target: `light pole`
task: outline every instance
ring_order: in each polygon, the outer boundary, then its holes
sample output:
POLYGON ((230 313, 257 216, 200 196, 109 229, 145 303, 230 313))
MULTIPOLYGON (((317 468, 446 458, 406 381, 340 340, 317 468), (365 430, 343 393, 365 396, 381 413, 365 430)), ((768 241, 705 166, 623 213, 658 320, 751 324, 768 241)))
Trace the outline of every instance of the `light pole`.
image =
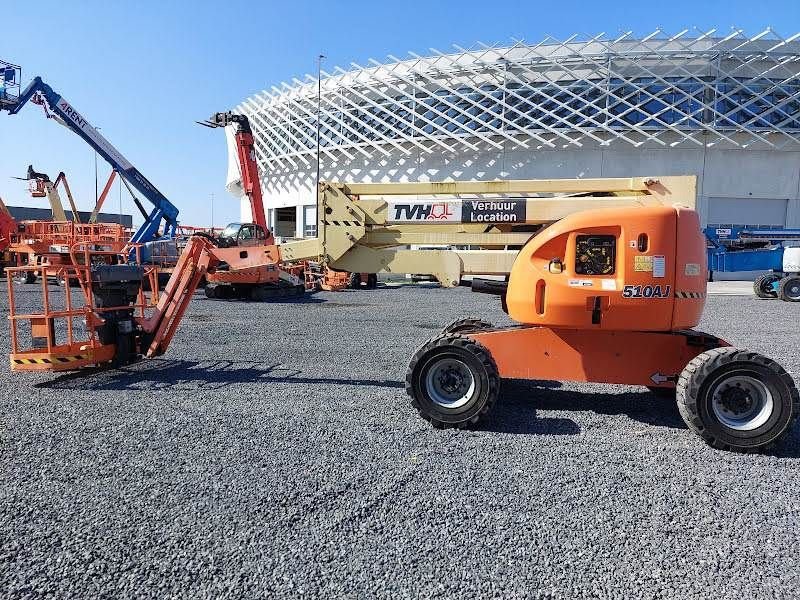
MULTIPOLYGON (((321 65, 326 56, 320 53, 317 58, 318 89, 317 100, 316 139, 316 174, 314 191, 317 217, 319 223, 319 214, 320 209, 319 202, 320 164, 320 139, 321 117, 321 65)), ((319 236, 318 230, 315 236, 319 236)))
POLYGON ((213 235, 214 223, 214 194, 213 191, 210 195, 211 205, 211 232, 213 235))

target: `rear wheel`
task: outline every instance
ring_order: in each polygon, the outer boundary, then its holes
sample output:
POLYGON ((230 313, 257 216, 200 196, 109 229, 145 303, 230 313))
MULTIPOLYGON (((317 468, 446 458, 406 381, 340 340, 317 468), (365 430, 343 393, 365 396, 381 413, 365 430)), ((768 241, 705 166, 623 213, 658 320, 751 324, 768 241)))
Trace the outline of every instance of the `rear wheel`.
POLYGON ((800 408, 800 396, 790 375, 774 361, 760 354, 730 347, 721 347, 703 352, 688 364, 679 377, 676 396, 679 410, 686 424, 712 447, 745 452, 757 451, 768 447, 776 442, 790 430, 800 408))
POLYGON ((376 289, 378 280, 377 278, 377 274, 372 273, 368 275, 367 280, 367 288, 370 289, 376 289))
POLYGON ((496 365, 490 353, 484 346, 464 336, 456 334, 447 334, 430 340, 415 353, 409 366, 406 378, 406 390, 419 414, 437 428, 466 427, 487 416, 498 398, 500 381, 496 365))
POLYGON ((347 280, 347 287, 351 289, 359 289, 361 285, 361 278, 360 273, 349 273, 347 280))
POLYGON ((780 280, 778 291, 778 296, 781 300, 791 302, 800 302, 800 275, 789 275, 780 280))
POLYGON ((778 294, 774 284, 780 280, 780 276, 771 272, 770 273, 766 273, 758 277, 753 284, 754 293, 759 298, 766 299, 777 298, 778 294))
POLYGON ((446 326, 442 331, 442 334, 455 333, 472 333, 480 331, 495 329, 492 324, 477 318, 463 318, 455 321, 446 326))

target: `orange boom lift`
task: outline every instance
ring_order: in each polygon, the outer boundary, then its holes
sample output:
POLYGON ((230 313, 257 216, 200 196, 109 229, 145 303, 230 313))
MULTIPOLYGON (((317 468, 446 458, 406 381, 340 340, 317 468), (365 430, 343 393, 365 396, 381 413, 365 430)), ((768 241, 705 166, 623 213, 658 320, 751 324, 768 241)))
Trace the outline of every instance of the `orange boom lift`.
MULTIPOLYGON (((676 395, 680 412, 690 428, 714 447, 750 451, 768 447, 788 432, 800 409, 800 397, 792 379, 778 363, 757 353, 736 349, 717 337, 694 329, 700 319, 706 299, 705 243, 695 211, 668 205, 587 210, 569 215, 533 236, 517 255, 507 282, 475 280, 473 290, 500 295, 504 309, 519 325, 500 328, 477 319, 463 319, 452 324, 416 351, 409 366, 405 384, 415 409, 435 427, 466 427, 485 419, 500 398, 500 378, 595 382, 647 386, 661 393, 676 395)), ((122 364, 165 352, 199 281, 224 263, 233 271, 281 264, 279 246, 218 248, 206 237, 192 236, 154 310, 143 295, 141 283, 147 272, 137 265, 95 265, 88 249, 82 261, 73 257, 70 275, 80 281, 85 301, 81 307, 51 308, 47 285, 43 285, 44 313, 16 315, 13 286, 9 286, 12 351, 10 357, 12 370, 69 370, 91 365, 122 364), (20 341, 20 322, 30 322, 31 345, 25 348, 20 341), (85 320, 89 335, 82 341, 74 335, 73 320, 85 320), (57 319, 66 319, 67 327, 54 327, 57 319)))
POLYGON ((418 412, 435 427, 465 427, 486 418, 500 397, 500 378, 592 382, 647 386, 657 392, 676 395, 680 412, 689 427, 714 447, 747 451, 766 447, 788 432, 800 409, 799 394, 791 377, 774 361, 755 352, 736 349, 720 338, 692 329, 699 323, 706 297, 705 241, 695 211, 672 207, 646 207, 635 209, 606 209, 576 213, 548 227, 524 246, 515 260, 507 283, 477 280, 472 289, 500 295, 506 311, 519 325, 499 329, 475 318, 454 322, 416 352, 407 372, 406 388, 418 412))

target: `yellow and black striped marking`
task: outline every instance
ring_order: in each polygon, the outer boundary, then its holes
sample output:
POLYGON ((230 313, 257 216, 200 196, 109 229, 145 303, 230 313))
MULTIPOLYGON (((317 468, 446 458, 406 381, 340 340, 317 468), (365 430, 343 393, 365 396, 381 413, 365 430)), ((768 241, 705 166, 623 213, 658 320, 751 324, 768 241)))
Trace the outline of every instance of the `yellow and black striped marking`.
POLYGON ((13 359, 13 363, 17 365, 42 364, 60 364, 74 362, 82 360, 89 359, 90 355, 72 355, 70 356, 62 356, 46 358, 35 358, 13 359))
POLYGON ((324 222, 326 225, 343 226, 361 226, 362 223, 355 221, 326 221, 324 222))
POLYGON ((706 292, 679 291, 675 291, 675 298, 683 298, 700 299, 706 297, 706 292))

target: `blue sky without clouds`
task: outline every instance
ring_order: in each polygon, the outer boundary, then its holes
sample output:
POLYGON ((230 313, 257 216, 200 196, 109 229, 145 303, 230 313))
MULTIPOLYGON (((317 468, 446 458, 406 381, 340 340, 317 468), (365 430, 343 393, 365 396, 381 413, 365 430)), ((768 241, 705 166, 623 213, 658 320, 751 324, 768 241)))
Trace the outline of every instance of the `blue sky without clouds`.
MULTIPOLYGON (((403 58, 409 50, 423 54, 431 47, 448 51, 453 43, 467 47, 478 41, 490 43, 522 38, 535 43, 548 34, 563 39, 575 33, 612 35, 628 29, 644 36, 659 27, 671 34, 686 28, 716 28, 725 35, 735 26, 753 35, 770 26, 785 37, 800 31, 800 4, 797 0, 763 1, 672 0, 658 4, 635 1, 426 1, 222 1, 96 1, 11 0, 4 3, 0 45, 0 58, 23 66, 24 82, 39 74, 83 114, 180 209, 182 223, 205 226, 211 222, 210 194, 215 194, 215 225, 238 219, 238 202, 225 192, 226 152, 223 134, 194 124, 213 112, 228 109, 252 93, 315 71, 316 55, 326 54, 326 68, 383 59, 390 54, 403 58)), ((30 105, 13 118, 0 113, 0 195, 9 205, 46 205, 27 197, 24 184, 10 177, 23 174, 28 164, 53 175, 65 170, 81 209, 90 209, 94 202, 94 152, 73 133, 44 118, 38 106, 30 105)), ((125 191, 122 196, 122 211, 138 216, 125 191)), ((116 188, 105 209, 117 212, 118 197, 116 188)), ((110 168, 101 161, 101 186, 110 168)))

